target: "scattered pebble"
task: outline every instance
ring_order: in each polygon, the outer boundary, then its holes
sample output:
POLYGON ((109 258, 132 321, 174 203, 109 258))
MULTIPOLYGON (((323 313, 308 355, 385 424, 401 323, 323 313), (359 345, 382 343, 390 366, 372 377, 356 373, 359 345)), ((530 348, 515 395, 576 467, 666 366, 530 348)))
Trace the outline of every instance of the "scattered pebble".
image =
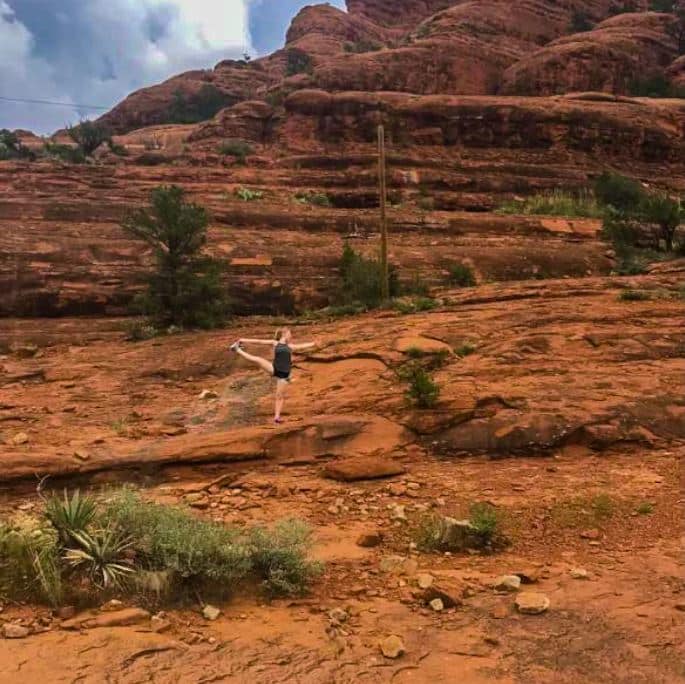
POLYGON ((221 611, 217 608, 210 604, 204 606, 202 613, 205 619, 211 621, 215 621, 221 615, 221 611))
POLYGON ((506 575, 500 577, 494 582, 493 586, 496 591, 505 592, 517 592, 521 585, 521 578, 516 575, 506 575))
POLYGON ((396 659, 405 654, 406 650, 403 641, 399 636, 391 635, 384 639, 380 644, 380 649, 384 657, 391 659, 396 659))
POLYGON ((572 568, 570 571, 570 575, 573 579, 580 580, 584 580, 589 579, 589 574, 587 570, 583 568, 572 568))
POLYGON ((440 598, 436 598, 431 601, 430 600, 429 606, 436 612, 440 612, 444 609, 444 605, 442 600, 440 598))

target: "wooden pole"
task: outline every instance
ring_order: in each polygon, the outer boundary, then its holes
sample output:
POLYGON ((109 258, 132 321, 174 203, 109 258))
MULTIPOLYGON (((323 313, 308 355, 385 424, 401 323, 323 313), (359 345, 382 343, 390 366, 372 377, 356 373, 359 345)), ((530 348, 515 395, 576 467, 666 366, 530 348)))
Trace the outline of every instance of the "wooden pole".
POLYGON ((385 133, 383 125, 378 125, 379 177, 380 205, 381 251, 381 268, 382 274, 381 293, 383 301, 387 301, 390 297, 389 288, 388 242, 386 208, 386 197, 387 193, 386 182, 386 163, 385 140, 385 133))

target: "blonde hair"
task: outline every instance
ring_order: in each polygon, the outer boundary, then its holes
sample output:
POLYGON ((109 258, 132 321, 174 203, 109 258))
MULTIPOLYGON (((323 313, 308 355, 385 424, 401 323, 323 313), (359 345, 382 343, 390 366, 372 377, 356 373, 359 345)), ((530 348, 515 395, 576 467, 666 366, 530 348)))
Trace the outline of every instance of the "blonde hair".
POLYGON ((278 341, 284 336, 286 332, 290 330, 289 327, 285 326, 285 327, 278 328, 275 333, 274 340, 278 341))

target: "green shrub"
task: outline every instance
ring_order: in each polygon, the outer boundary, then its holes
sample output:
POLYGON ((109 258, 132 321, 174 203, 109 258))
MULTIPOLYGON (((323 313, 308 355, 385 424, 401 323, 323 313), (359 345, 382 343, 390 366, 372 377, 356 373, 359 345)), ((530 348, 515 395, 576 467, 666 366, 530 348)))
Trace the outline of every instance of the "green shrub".
POLYGON ((307 204, 316 206, 327 207, 331 207, 331 201, 328 195, 322 192, 307 192, 303 193, 299 193, 295 195, 295 200, 302 204, 307 204))
POLYGON ((654 232, 654 247, 660 250, 660 242, 664 242, 666 251, 673 251, 676 233, 685 217, 685 210, 680 201, 676 200, 664 193, 654 193, 645 197, 640 208, 640 216, 648 223, 656 228, 654 232))
POLYGON ((378 51, 382 49, 383 45, 375 41, 365 39, 361 39, 353 42, 346 42, 344 46, 345 51, 351 53, 358 54, 378 51))
POLYGON ((82 150, 78 147, 73 147, 69 145, 46 142, 44 146, 45 153, 48 157, 66 162, 72 164, 80 164, 85 163, 86 157, 82 150))
MULTIPOLYGON (((343 304, 353 304, 358 303, 370 308, 378 307, 382 302, 382 283, 383 275, 380 261, 367 258, 355 252, 347 242, 344 247, 340 260, 341 287, 338 293, 338 297, 343 304)), ((399 284, 395 269, 389 268, 389 288, 391 298, 399 293, 399 284)))
POLYGON ((438 307, 438 302, 433 298, 419 296, 411 298, 404 297, 400 299, 395 299, 392 304, 393 308, 400 313, 405 315, 428 311, 432 310, 438 307))
POLYGON ((499 533, 500 520, 496 509, 491 504, 485 503, 475 503, 471 505, 469 513, 469 521, 480 538, 484 546, 491 545, 499 533))
POLYGON ((66 489, 61 497, 53 495, 46 501, 46 516, 58 533, 62 542, 67 543, 72 539, 74 534, 85 532, 94 520, 96 506, 95 501, 92 497, 84 496, 77 489, 70 498, 66 489))
POLYGON ((250 572, 250 561, 248 549, 242 544, 236 531, 220 525, 194 517, 190 512, 184 509, 144 501, 132 491, 125 490, 116 494, 107 502, 99 514, 102 526, 112 526, 133 539, 138 565, 145 570, 154 572, 163 571, 169 573, 170 579, 169 589, 181 594, 194 589, 204 589, 220 595, 229 595, 250 572))
POLYGON ((449 266, 449 274, 448 279, 450 284, 459 287, 472 287, 476 285, 476 279, 474 271, 469 265, 461 263, 454 263, 449 266))
POLYGON ((261 191, 253 190, 243 187, 235 189, 235 195, 243 201, 247 202, 258 201, 264 198, 264 193, 261 191))
POLYGON ((281 596, 298 596, 306 593, 313 580, 321 574, 323 568, 321 564, 308 560, 307 556, 312 544, 312 533, 310 528, 302 522, 297 520, 280 521, 272 530, 261 528, 254 528, 248 536, 253 571, 262 581, 262 585, 267 595, 272 597, 281 596))
POLYGON ((156 270, 149 278, 147 294, 141 299, 145 314, 164 327, 169 326, 211 328, 223 324, 229 311, 228 300, 221 283, 221 268, 218 262, 205 255, 204 251, 207 238, 208 215, 203 207, 186 201, 184 191, 176 186, 162 186, 152 191, 150 209, 140 209, 130 214, 121 225, 127 233, 146 242, 152 249, 156 263, 156 270))
POLYGON ((243 164, 246 162, 246 158, 253 153, 253 149, 247 141, 238 139, 229 139, 224 141, 223 141, 219 147, 219 153, 223 155, 232 156, 236 158, 239 163, 243 164))
POLYGON ((76 126, 68 126, 67 133, 86 157, 90 157, 102 144, 107 143, 111 144, 111 132, 107 127, 94 121, 85 120, 76 126))
POLYGON ((121 532, 111 527, 91 532, 77 532, 73 531, 70 535, 73 543, 65 552, 64 559, 70 568, 82 572, 89 581, 96 587, 103 590, 123 587, 125 582, 134 572, 132 561, 125 555, 132 546, 132 540, 121 532))
POLYGON ((685 98, 685 88, 675 85, 663 74, 658 72, 650 75, 635 78, 628 83, 628 95, 635 97, 660 98, 685 98))
POLYGON ((593 27, 593 23, 587 13, 581 10, 574 10, 569 28, 571 33, 578 33, 590 31, 593 27))
POLYGON ((420 197, 417 201, 417 206, 421 209, 425 211, 433 211, 435 208, 435 202, 434 198, 430 197, 420 197))
POLYGON ((610 206, 620 212, 626 212, 637 211, 643 200, 645 195, 645 191, 641 184, 635 180, 619 174, 608 172, 604 172, 595 182, 594 191, 597 199, 601 204, 610 206))
POLYGON ((636 507, 635 512, 640 515, 651 515, 654 511, 654 505, 650 502, 642 502, 636 507))
POLYGON ((227 94, 212 84, 204 84, 196 94, 185 94, 180 90, 175 91, 172 102, 168 109, 164 118, 166 123, 192 124, 211 119, 222 109, 235 104, 236 100, 234 96, 227 94))
POLYGON ((130 156, 126 147, 120 144, 115 143, 110 140, 109 145, 111 152, 117 156, 124 157, 130 156))
POLYGON ((18 600, 34 600, 43 601, 53 606, 59 606, 63 599, 62 573, 60 567, 60 547, 55 529, 34 517, 22 516, 8 523, 0 523, 0 597, 11 598, 18 600))
POLYGON ((467 342, 455 349, 455 353, 458 357, 463 358, 473 354, 476 350, 476 346, 472 344, 467 342))
POLYGON ((411 365, 403 372, 404 378, 408 383, 407 397, 411 404, 417 408, 422 409, 434 408, 438 401, 440 393, 440 389, 431 376, 423 367, 418 365, 411 365))
POLYGON ((7 129, 0 129, 0 161, 14 159, 33 159, 35 156, 32 151, 23 145, 17 135, 13 132, 7 129))
MULTIPOLYGON (((126 340, 134 342, 146 341, 155 338, 161 333, 153 324, 146 320, 141 321, 134 321, 127 326, 126 336, 126 340)), ((144 301, 140 306, 145 307, 144 301)))
POLYGON ((287 50, 286 57, 286 76, 290 77, 301 73, 310 74, 313 72, 314 64, 311 56, 303 50, 296 48, 291 48, 287 50))
POLYGON ((591 501, 592 513, 595 519, 600 520, 608 518, 613 515, 615 506, 613 501, 610 495, 606 493, 601 493, 594 496, 591 501))
POLYGON ((619 296, 619 300, 624 301, 647 301, 651 299, 650 293, 643 291, 627 289, 622 291, 619 296))
POLYGON ((555 188, 552 192, 535 195, 522 200, 515 200, 505 203, 496 212, 503 214, 536 215, 541 215, 571 217, 600 218, 603 214, 603 208, 594 196, 589 191, 582 191, 578 193, 573 193, 555 188))

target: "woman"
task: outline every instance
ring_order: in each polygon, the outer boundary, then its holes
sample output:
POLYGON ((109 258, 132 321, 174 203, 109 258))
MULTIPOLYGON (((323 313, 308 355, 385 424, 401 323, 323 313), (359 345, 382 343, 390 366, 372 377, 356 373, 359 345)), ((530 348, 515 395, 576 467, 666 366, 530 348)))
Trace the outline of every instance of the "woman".
POLYGON ((274 340, 241 339, 232 344, 230 349, 249 361, 257 365, 276 379, 275 424, 283 423, 281 416, 285 400, 287 387, 291 380, 292 362, 292 352, 314 348, 317 343, 291 344, 292 334, 290 328, 284 328, 277 331, 274 340), (242 344, 250 344, 270 346, 274 349, 274 356, 273 363, 263 358, 249 354, 243 350, 242 344))

